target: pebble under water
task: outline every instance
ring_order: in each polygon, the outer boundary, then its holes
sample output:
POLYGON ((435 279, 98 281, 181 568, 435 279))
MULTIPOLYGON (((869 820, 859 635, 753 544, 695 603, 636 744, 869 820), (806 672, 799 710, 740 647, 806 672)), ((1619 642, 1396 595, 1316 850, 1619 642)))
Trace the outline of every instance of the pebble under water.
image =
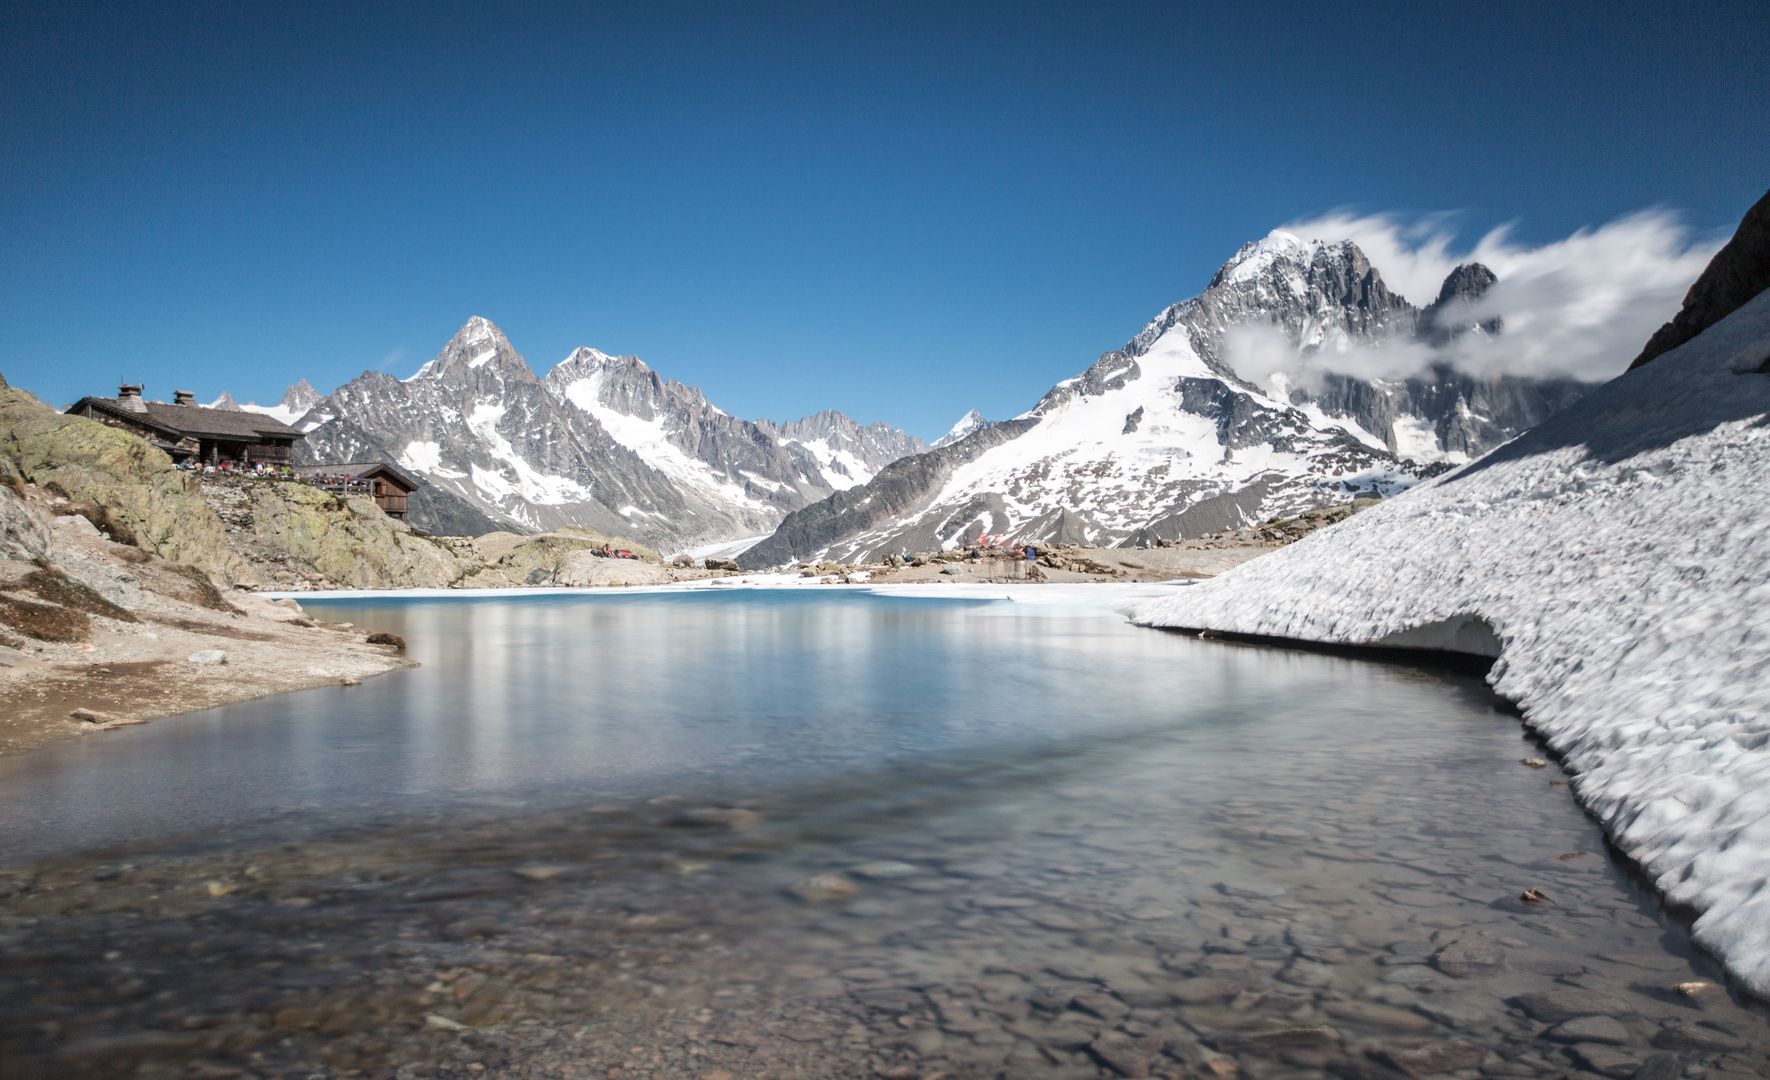
POLYGON ((0 870, 0 1077, 848 1077, 919 1078, 1576 1076, 1710 1080, 1770 1073, 1770 1027, 1608 850, 1559 769, 1476 677, 1190 639, 1063 608, 840 595, 743 595, 308 605, 317 615, 406 634, 425 667, 352 688, 246 703, 14 760, 0 774, 0 837, 14 853, 0 870), (221 797, 200 798, 208 777, 226 775, 221 797))

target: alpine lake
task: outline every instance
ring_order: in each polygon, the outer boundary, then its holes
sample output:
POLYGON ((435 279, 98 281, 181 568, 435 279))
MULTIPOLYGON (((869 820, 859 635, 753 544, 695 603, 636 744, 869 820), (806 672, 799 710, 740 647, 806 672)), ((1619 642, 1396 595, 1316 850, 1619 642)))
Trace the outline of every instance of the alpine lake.
POLYGON ((1107 608, 812 588, 306 602, 312 616, 404 635, 421 666, 365 682, 226 706, 0 760, 0 1077, 259 1077, 1052 1078, 1603 1077, 1710 1080, 1770 1074, 1770 1029, 1763 1007, 1738 995, 1581 810, 1561 769, 1476 673, 1213 642, 1136 627, 1107 608))

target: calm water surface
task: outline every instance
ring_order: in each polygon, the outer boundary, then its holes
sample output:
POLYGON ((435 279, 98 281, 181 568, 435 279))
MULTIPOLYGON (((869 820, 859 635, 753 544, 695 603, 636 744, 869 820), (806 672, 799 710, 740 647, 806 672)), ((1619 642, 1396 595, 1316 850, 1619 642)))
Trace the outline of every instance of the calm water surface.
POLYGON ((363 684, 245 703, 0 760, 0 1075, 232 1076, 1060 1076, 1597 1075, 1654 1080, 1760 1074, 1766 1063, 1763 1016, 1723 987, 1716 971, 1613 860, 1556 768, 1522 764, 1540 752, 1477 679, 1302 653, 1228 646, 1135 628, 1111 614, 1032 605, 794 591, 308 604, 314 615, 405 635, 423 666, 363 684))

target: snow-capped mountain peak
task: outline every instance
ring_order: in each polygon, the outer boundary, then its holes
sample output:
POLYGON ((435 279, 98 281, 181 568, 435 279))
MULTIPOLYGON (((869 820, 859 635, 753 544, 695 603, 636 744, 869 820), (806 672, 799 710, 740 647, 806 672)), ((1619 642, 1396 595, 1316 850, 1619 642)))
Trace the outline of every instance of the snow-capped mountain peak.
POLYGON ((230 395, 224 393, 221 397, 229 403, 225 406, 218 404, 210 407, 233 408, 268 416, 290 426, 302 426, 297 422, 322 400, 322 395, 302 377, 297 383, 287 388, 279 403, 272 406, 262 406, 253 401, 242 405, 235 405, 230 395))
POLYGON ((532 380, 536 378, 499 328, 484 317, 472 316, 459 330, 439 354, 405 381, 409 383, 425 379, 460 377, 461 371, 477 371, 488 366, 495 372, 532 380))
MULTIPOLYGON (((478 316, 468 320, 434 358, 407 380, 369 371, 305 409, 299 425, 310 434, 297 452, 304 461, 384 460, 425 478, 423 499, 449 511, 438 516, 470 528, 475 515, 531 529, 577 524, 670 550, 764 534, 790 510, 867 479, 889 459, 922 449, 922 443, 881 424, 866 430, 832 413, 874 444, 846 468, 840 456, 821 457, 808 444, 782 437, 779 424, 738 420, 711 404, 700 390, 662 377, 637 358, 580 347, 540 379, 495 324, 478 316)), ((285 407, 304 397, 302 384, 285 395, 285 407)))
POLYGON ((1235 283, 1253 279, 1269 272, 1275 263, 1285 260, 1306 265, 1314 252, 1323 246, 1320 242, 1306 243, 1298 236, 1276 228, 1260 240, 1246 244, 1220 268, 1212 284, 1216 285, 1224 282, 1235 283))
MULTIPOLYGON (((885 469, 869 484, 789 515, 777 531, 738 560, 748 569, 800 559, 855 560, 953 546, 980 532, 1059 542, 1144 543, 1245 525, 1360 494, 1390 495, 1444 466, 1424 464, 1489 448, 1582 394, 1583 389, 1564 380, 1474 379, 1445 366, 1393 383, 1328 374, 1307 387, 1237 369, 1233 346, 1247 333, 1292 360, 1311 353, 1431 348, 1418 334, 1424 313, 1390 290, 1362 251, 1350 241, 1308 241, 1278 229, 1241 249, 1216 272, 1203 294, 1166 308, 1129 342, 1053 388, 1025 415, 938 446, 926 455, 885 469)), ((1441 305, 1449 330, 1467 316, 1467 303, 1492 277, 1484 268, 1464 267, 1446 287, 1441 305)))
POLYGON ((976 431, 987 429, 992 424, 978 410, 972 409, 962 417, 941 437, 931 444, 931 448, 939 448, 958 441, 976 431))

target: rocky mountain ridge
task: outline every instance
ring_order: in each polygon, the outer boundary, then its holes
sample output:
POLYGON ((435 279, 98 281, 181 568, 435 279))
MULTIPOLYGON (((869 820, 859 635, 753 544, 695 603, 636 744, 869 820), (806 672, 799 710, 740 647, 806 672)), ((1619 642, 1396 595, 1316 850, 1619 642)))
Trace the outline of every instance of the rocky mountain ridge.
MULTIPOLYGON (((476 316, 420 371, 406 380, 371 371, 313 402, 296 423, 308 436, 297 452, 302 461, 390 461, 424 481, 424 508, 414 506, 413 522, 436 532, 448 520, 481 515, 466 532, 485 532, 495 524, 527 531, 577 527, 633 536, 665 551, 767 533, 790 511, 867 481, 888 462, 923 449, 921 441, 880 423, 865 427, 832 410, 786 424, 738 419, 712 404, 700 390, 662 377, 637 358, 581 348, 539 378, 494 324, 476 316)), ((285 394, 283 409, 304 402, 303 383, 285 394)))
POLYGON ((1433 303, 1422 309, 1391 291, 1356 243, 1309 241, 1277 231, 1237 251, 1198 297, 1169 306, 1121 348, 1105 354, 1082 374, 1055 385, 1027 414, 890 465, 868 484, 791 514, 774 534, 738 559, 747 570, 802 559, 863 560, 959 545, 980 533, 1056 542, 1140 544, 1233 528, 1357 496, 1385 496, 1492 447, 1581 396, 1584 386, 1567 380, 1476 378, 1443 363, 1399 381, 1327 373, 1307 384, 1276 379, 1263 386, 1242 376, 1233 365, 1237 334, 1256 332, 1278 337, 1289 354, 1301 359, 1359 350, 1440 348, 1466 333, 1504 333, 1497 321, 1475 324, 1465 312, 1495 279, 1490 269, 1471 263, 1451 272, 1433 303))

